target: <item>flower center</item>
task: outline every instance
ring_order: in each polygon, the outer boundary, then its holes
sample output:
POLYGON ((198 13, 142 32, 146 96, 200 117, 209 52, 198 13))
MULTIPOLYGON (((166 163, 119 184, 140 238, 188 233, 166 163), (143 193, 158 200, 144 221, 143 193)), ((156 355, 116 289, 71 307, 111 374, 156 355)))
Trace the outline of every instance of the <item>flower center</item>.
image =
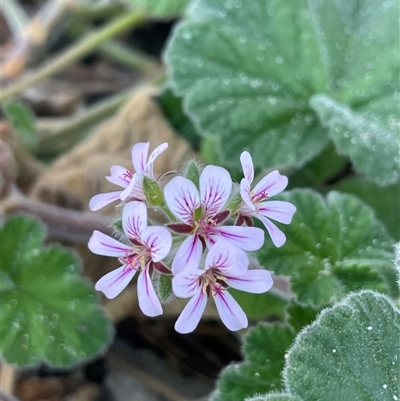
POLYGON ((206 218, 204 219, 198 219, 198 220, 194 222, 194 234, 196 234, 202 237, 206 240, 210 240, 212 235, 214 234, 214 228, 217 224, 217 221, 211 218, 206 218))
POLYGON ((225 277, 219 274, 218 270, 210 268, 200 277, 203 294, 204 293, 210 294, 210 290, 213 297, 220 293, 224 291, 227 286, 225 281, 226 279, 225 277))
POLYGON ((269 197, 268 193, 264 190, 254 194, 252 194, 251 199, 253 203, 257 203, 267 199, 269 199, 269 197))
POLYGON ((151 256, 150 253, 146 247, 140 247, 129 252, 126 256, 118 258, 121 262, 121 263, 125 264, 130 268, 136 270, 144 270, 148 264, 149 260, 151 260, 151 256))

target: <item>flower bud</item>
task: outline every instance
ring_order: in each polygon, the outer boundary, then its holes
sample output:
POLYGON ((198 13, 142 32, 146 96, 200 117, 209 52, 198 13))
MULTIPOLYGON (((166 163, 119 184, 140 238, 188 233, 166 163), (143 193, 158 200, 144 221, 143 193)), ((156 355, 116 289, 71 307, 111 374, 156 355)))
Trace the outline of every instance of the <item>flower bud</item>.
POLYGON ((145 176, 143 176, 143 191, 147 202, 152 206, 164 206, 164 200, 163 193, 157 182, 153 179, 149 177, 145 176))

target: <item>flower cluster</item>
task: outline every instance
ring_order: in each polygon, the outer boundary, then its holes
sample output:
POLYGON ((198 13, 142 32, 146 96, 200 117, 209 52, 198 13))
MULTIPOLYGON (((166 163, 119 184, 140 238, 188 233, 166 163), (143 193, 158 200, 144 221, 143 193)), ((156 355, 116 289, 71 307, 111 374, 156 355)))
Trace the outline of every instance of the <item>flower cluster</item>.
POLYGON ((253 293, 262 293, 269 290, 273 283, 271 275, 266 269, 249 269, 249 252, 259 250, 264 243, 264 230, 253 226, 253 217, 261 220, 275 245, 282 246, 286 239, 285 235, 270 219, 289 225, 296 209, 291 203, 282 201, 270 201, 269 198, 284 190, 288 182, 287 178, 274 171, 267 175, 251 190, 254 174, 252 159, 248 152, 242 152, 241 159, 244 177, 239 185, 233 183, 229 172, 221 167, 210 165, 201 170, 197 163, 190 161, 183 175, 176 175, 166 184, 153 173, 153 165, 156 158, 168 147, 167 143, 157 146, 148 159, 149 143, 139 143, 132 147, 133 171, 117 165, 111 167, 111 175, 106 179, 124 189, 94 196, 90 202, 90 209, 97 210, 114 201, 119 200, 122 208, 122 218, 120 224, 120 241, 95 230, 88 245, 93 253, 118 258, 122 266, 104 276, 96 283, 96 289, 103 292, 108 298, 114 298, 124 289, 138 271, 137 289, 140 309, 148 316, 162 315, 162 306, 159 293, 161 275, 171 280, 173 293, 176 297, 190 298, 174 326, 179 333, 189 333, 197 327, 206 306, 208 298, 212 297, 223 323, 231 330, 238 330, 247 327, 247 316, 227 289, 232 288, 253 293), (164 224, 149 224, 148 213, 149 208, 159 213, 164 224))

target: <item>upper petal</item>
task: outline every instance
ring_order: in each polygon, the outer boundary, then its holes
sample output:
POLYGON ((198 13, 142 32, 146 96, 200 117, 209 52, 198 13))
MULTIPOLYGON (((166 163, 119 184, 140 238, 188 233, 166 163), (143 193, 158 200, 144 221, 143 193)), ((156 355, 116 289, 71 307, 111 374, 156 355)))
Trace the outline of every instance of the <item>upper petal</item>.
POLYGON ((151 177, 155 176, 154 175, 153 170, 153 165, 156 158, 168 148, 168 143, 165 142, 157 147, 151 154, 146 165, 145 169, 145 173, 151 177))
POLYGON ((147 227, 147 210, 146 205, 142 202, 136 201, 132 201, 125 205, 122 214, 122 221, 123 229, 128 238, 137 240, 142 244, 142 236, 147 227))
POLYGON ((165 227, 155 226, 150 226, 142 233, 142 242, 150 251, 153 262, 158 262, 165 258, 168 254, 171 248, 172 242, 172 237, 170 232, 165 227))
POLYGON ((217 292, 214 296, 214 300, 221 319, 227 328, 233 331, 239 330, 248 327, 248 321, 246 316, 242 309, 236 301, 228 291, 224 290, 217 292))
POLYGON ((247 151, 243 151, 240 157, 240 159, 241 163, 243 172, 245 177, 249 183, 253 183, 252 182, 254 178, 254 169, 251 155, 247 151))
POLYGON ((218 212, 219 212, 226 203, 230 195, 232 187, 232 180, 228 171, 222 167, 210 165, 205 167, 200 176, 200 183, 201 205, 203 209, 203 215, 212 217, 218 212))
POLYGON ((124 167, 119 165, 113 165, 110 169, 110 176, 106 176, 106 179, 110 182, 122 187, 125 188, 129 185, 133 173, 124 167))
POLYGON ((118 268, 105 275, 96 282, 95 289, 104 293, 107 298, 112 299, 121 293, 126 287, 134 276, 137 270, 133 269, 129 266, 125 265, 118 268))
POLYGON ((165 186, 164 191, 165 200, 168 207, 175 216, 184 223, 192 225, 195 211, 200 205, 200 200, 199 193, 194 183, 188 179, 183 177, 178 176, 175 177, 165 186))
POLYGON ((214 229, 218 236, 228 240, 241 249, 248 251, 254 251, 260 249, 264 242, 264 231, 261 229, 256 227, 236 226, 219 226, 214 229))
POLYGON ((138 277, 137 285, 138 299, 140 308, 144 314, 151 317, 161 315, 163 312, 161 304, 159 299, 154 289, 149 273, 147 266, 143 271, 141 271, 138 277))
POLYGON ((189 270, 184 270, 180 273, 175 276, 172 281, 172 286, 174 294, 178 297, 184 298, 188 298, 194 296, 200 288, 200 284, 199 277, 203 275, 205 271, 198 269, 187 269, 189 270))
POLYGON ((236 262, 237 254, 237 247, 227 241, 223 240, 219 240, 218 242, 211 247, 207 254, 205 262, 205 270, 212 268, 217 269, 223 271, 228 271, 234 267, 236 262))
POLYGON ((96 230, 95 230, 89 241, 88 246, 91 251, 96 254, 106 256, 113 256, 118 257, 125 256, 131 252, 133 247, 124 244, 96 230))
POLYGON ((178 274, 186 269, 194 269, 198 268, 203 250, 203 246, 200 240, 196 235, 192 234, 183 241, 175 255, 174 259, 172 263, 172 271, 174 275, 178 274))
POLYGON ((135 173, 134 173, 130 180, 130 181, 127 187, 122 191, 120 195, 120 199, 123 201, 127 199, 132 193, 138 179, 139 181, 140 177, 135 173))
POLYGON ((241 197, 244 203, 248 206, 250 210, 255 210, 255 207, 249 196, 250 190, 250 185, 249 181, 245 178, 244 177, 241 181, 240 186, 240 191, 241 197))
POLYGON ((179 317, 175 324, 175 330, 180 333, 184 334, 192 332, 197 326, 200 320, 206 306, 208 297, 204 292, 200 289, 191 299, 185 307, 179 317))
POLYGON ((256 215, 253 216, 256 217, 261 220, 264 224, 273 242, 276 247, 281 247, 286 241, 286 237, 284 233, 274 224, 267 218, 260 214, 256 215))
POLYGON ((261 206, 258 210, 258 213, 277 221, 286 224, 290 224, 293 216, 296 211, 296 207, 292 203, 284 201, 269 201, 258 204, 261 206))
POLYGON ((96 211, 102 208, 112 202, 120 198, 121 191, 116 191, 114 192, 104 193, 96 195, 91 198, 89 202, 89 207, 92 211, 96 211))
POLYGON ((269 271, 261 269, 256 269, 254 270, 249 270, 241 276, 226 276, 226 283, 231 287, 243 291, 251 293, 262 293, 268 291, 272 287, 273 283, 272 277, 269 271))
POLYGON ((288 183, 287 177, 282 175, 276 170, 270 173, 263 178, 254 188, 252 192, 255 197, 259 195, 263 196, 264 195, 271 197, 283 191, 286 187, 288 183))
POLYGON ((147 143, 139 143, 135 144, 132 148, 132 161, 134 166, 135 172, 139 174, 139 175, 143 175, 147 163, 147 159, 149 147, 149 142, 145 142, 147 143))

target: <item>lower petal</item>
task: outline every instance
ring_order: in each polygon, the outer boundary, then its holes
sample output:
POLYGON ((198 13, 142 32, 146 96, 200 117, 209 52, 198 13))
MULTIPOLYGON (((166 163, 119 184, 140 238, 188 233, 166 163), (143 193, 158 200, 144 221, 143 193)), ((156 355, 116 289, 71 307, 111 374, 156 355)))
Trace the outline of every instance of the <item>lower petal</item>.
POLYGON ((296 210, 296 208, 292 203, 284 201, 268 201, 259 204, 260 206, 258 212, 259 213, 267 217, 277 221, 284 224, 290 224, 293 216, 296 210))
POLYGON ((123 201, 127 199, 133 191, 133 190, 135 186, 135 182, 141 178, 135 173, 132 177, 130 181, 128 186, 120 193, 120 199, 123 201))
POLYGON ((228 240, 241 249, 248 251, 254 251, 260 249, 264 242, 264 231, 261 229, 256 227, 236 226, 220 226, 215 229, 216 234, 224 239, 228 240))
POLYGON ((272 287, 273 283, 272 277, 269 271, 260 269, 256 269, 254 270, 248 270, 244 275, 237 277, 230 276, 226 276, 226 283, 231 287, 243 291, 251 293, 263 293, 267 291, 272 287))
POLYGON ((175 324, 175 330, 180 333, 184 334, 192 332, 197 326, 205 309, 207 302, 208 296, 200 289, 195 296, 193 296, 183 310, 175 324))
POLYGON ((99 231, 95 230, 92 235, 90 239, 88 244, 88 248, 94 253, 98 255, 116 257, 121 257, 126 255, 132 252, 133 248, 120 242, 109 236, 99 231))
POLYGON ((95 289, 104 293, 107 298, 112 299, 121 293, 126 287, 134 276, 137 271, 125 265, 107 274, 98 280, 95 286, 95 289))
POLYGON ((272 241, 276 247, 281 247, 286 241, 286 237, 284 233, 274 224, 267 218, 259 214, 253 216, 261 220, 265 226, 272 240, 272 241))
POLYGON ((202 253, 203 248, 202 244, 200 240, 196 235, 192 234, 183 241, 178 250, 174 258, 172 265, 172 271, 174 275, 178 274, 185 269, 194 269, 198 268, 200 261, 202 253))
POLYGON ((233 297, 228 291, 224 290, 225 291, 219 291, 214 297, 215 303, 220 316, 222 321, 228 329, 232 331, 236 331, 248 327, 248 322, 247 317, 242 309, 233 297))
POLYGON ((89 207, 92 211, 96 211, 113 202, 119 199, 121 194, 121 191, 114 191, 116 192, 111 192, 107 193, 99 194, 92 197, 89 202, 89 207))
POLYGON ((151 317, 161 315, 163 312, 161 304, 159 299, 154 289, 149 273, 148 268, 145 268, 139 275, 137 284, 137 288, 139 304, 140 308, 144 314, 151 317))

